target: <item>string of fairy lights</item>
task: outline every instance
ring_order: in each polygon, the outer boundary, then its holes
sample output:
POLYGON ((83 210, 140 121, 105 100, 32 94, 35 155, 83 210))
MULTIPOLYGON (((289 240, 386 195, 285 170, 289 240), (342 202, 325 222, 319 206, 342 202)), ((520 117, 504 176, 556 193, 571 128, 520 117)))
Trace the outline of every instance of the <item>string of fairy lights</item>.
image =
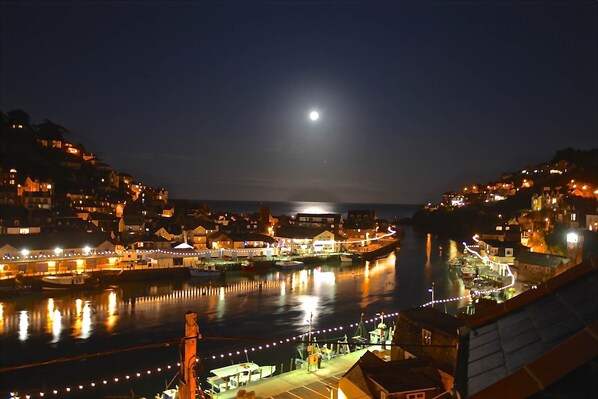
MULTIPOLYGON (((26 393, 10 392, 10 399, 19 399, 21 398, 30 399, 50 397, 55 398, 59 395, 63 395, 75 392, 84 392, 92 390, 95 388, 117 384, 129 381, 139 380, 150 377, 177 370, 181 367, 180 361, 159 367, 144 369, 118 376, 62 387, 49 388, 45 390, 34 391, 30 391, 26 393)), ((359 327, 359 323, 352 323, 345 327, 341 326, 316 330, 307 333, 303 333, 286 339, 274 340, 269 343, 245 348, 243 350, 229 351, 209 356, 212 360, 225 359, 231 359, 237 356, 275 348, 281 345, 301 342, 310 335, 313 340, 316 340, 319 335, 330 333, 336 333, 344 335, 346 330, 359 327)), ((379 317, 363 320, 364 324, 376 323, 379 317)), ((398 316, 398 312, 386 314, 383 317, 391 317, 398 316)))
MULTIPOLYGON (((198 251, 191 251, 155 249, 130 251, 98 251, 87 246, 79 251, 67 250, 60 248, 55 248, 54 250, 37 254, 31 254, 29 249, 21 249, 20 255, 4 254, 2 258, 3 261, 22 261, 45 260, 58 260, 82 257, 98 257, 102 256, 125 257, 128 255, 145 254, 157 254, 182 257, 206 257, 214 255, 222 255, 225 249, 217 249, 198 251)), ((314 242, 315 245, 322 244, 333 245, 340 244, 364 244, 367 242, 373 242, 386 239, 397 233, 389 227, 389 232, 381 235, 366 239, 341 241, 331 240, 328 241, 324 240, 314 242)), ((257 248, 230 249, 226 249, 239 254, 252 254, 257 250, 263 250, 264 248, 255 247, 257 248)))

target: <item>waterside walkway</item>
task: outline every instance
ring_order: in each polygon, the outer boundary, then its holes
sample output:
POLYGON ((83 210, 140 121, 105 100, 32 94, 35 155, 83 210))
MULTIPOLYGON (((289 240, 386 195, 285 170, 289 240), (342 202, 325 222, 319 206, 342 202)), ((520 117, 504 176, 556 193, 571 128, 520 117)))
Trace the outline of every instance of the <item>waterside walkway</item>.
MULTIPOLYGON (((336 399, 338 391, 338 383, 340 379, 359 359, 368 349, 362 349, 321 363, 321 369, 313 369, 309 372, 305 369, 298 369, 256 382, 250 385, 242 387, 247 393, 254 392, 256 399, 295 399, 299 398, 304 399, 324 399, 329 398, 336 399)), ((213 399, 218 399, 237 398, 239 389, 233 390, 213 395, 213 399)))

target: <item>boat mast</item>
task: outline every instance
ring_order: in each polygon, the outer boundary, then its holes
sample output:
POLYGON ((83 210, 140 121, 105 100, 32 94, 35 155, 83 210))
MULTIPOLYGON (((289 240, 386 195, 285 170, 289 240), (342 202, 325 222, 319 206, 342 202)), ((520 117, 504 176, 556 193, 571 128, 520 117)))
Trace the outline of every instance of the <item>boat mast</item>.
MULTIPOLYGON (((196 359, 198 359, 196 347, 197 339, 201 339, 202 337, 197 324, 197 314, 190 311, 185 314, 186 321, 184 343, 184 358, 181 362, 181 374, 182 378, 179 382, 178 397, 180 399, 197 399, 197 394, 196 363, 196 359)), ((205 398, 202 391, 199 389, 199 397, 203 399, 205 398)))

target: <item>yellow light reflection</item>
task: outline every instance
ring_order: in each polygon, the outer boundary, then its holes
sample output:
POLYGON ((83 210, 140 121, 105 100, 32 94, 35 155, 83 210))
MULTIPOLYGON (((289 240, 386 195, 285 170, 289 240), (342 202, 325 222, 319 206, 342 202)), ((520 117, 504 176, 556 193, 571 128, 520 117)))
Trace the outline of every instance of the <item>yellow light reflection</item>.
POLYGON ((77 298, 75 302, 76 308, 76 316, 78 317, 80 316, 82 311, 82 307, 83 301, 79 298, 77 298))
POLYGON ((327 284, 334 285, 335 283, 335 274, 332 272, 321 272, 321 270, 316 269, 313 276, 314 280, 314 284, 316 288, 318 288, 323 284, 327 284))
POLYGON ((431 238, 431 234, 429 233, 427 234, 426 245, 426 262, 425 266, 431 266, 431 249, 432 245, 431 238))
POLYGON ((19 315, 19 340, 23 341, 27 340, 29 323, 27 311, 21 311, 19 315))
POLYGON ((83 339, 87 339, 90 335, 91 329, 91 307, 89 303, 88 304, 87 302, 83 308, 81 322, 81 329, 79 337, 83 339))
POLYGON ((49 298, 48 301, 47 307, 46 328, 46 332, 48 333, 52 333, 52 322, 54 315, 54 309, 55 307, 53 298, 49 298))
POLYGON ((450 240, 449 243, 449 248, 448 259, 454 259, 458 257, 459 255, 457 242, 453 240, 450 240))
POLYGON ((110 332, 113 328, 116 322, 116 294, 114 291, 109 293, 108 300, 108 315, 106 321, 107 331, 110 332))
POLYGON ((4 333, 4 322, 3 318, 4 308, 4 304, 2 303, 0 303, 0 334, 4 333))
POLYGON ((55 308, 53 313, 52 324, 52 330, 53 338, 52 342, 55 343, 59 341, 62 328, 62 316, 59 309, 55 308))

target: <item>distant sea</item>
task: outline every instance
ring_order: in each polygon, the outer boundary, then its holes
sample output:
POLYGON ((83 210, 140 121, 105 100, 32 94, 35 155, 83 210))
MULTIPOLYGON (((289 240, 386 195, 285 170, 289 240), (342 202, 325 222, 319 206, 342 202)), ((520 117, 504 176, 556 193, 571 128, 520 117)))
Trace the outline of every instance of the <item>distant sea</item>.
POLYGON ((290 216, 300 213, 334 213, 343 215, 345 218, 349 210, 374 210, 377 218, 385 219, 389 221, 399 219, 412 217, 415 212, 419 209, 420 205, 410 204, 371 204, 363 203, 359 204, 326 202, 290 202, 246 201, 227 201, 205 200, 192 200, 191 202, 198 204, 207 204, 211 206, 212 211, 225 211, 237 214, 250 214, 257 213, 262 205, 270 208, 270 214, 274 216, 286 215, 290 216))

